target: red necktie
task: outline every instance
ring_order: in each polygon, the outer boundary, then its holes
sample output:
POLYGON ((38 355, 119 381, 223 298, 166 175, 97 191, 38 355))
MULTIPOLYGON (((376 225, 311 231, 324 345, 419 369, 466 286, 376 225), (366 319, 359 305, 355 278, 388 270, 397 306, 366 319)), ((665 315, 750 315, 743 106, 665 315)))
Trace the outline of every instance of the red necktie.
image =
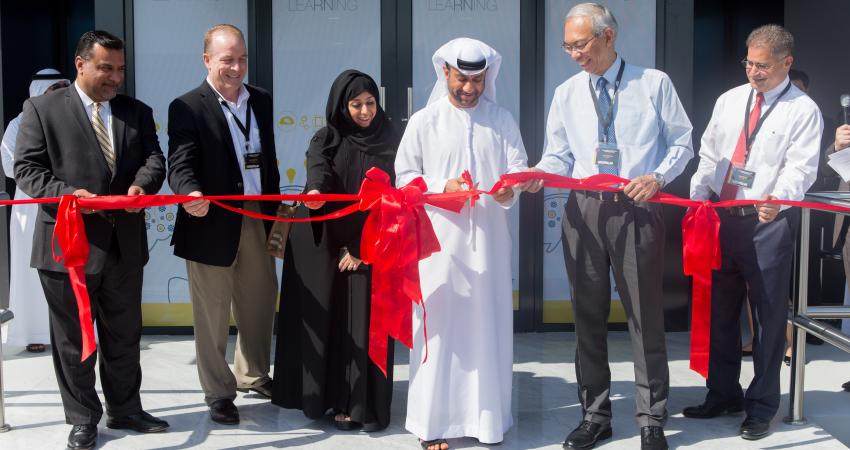
MULTIPOLYGON (((725 178, 723 186, 720 195, 720 201, 732 200, 736 198, 738 186, 729 183, 733 168, 745 166, 746 148, 746 136, 743 127, 740 136, 732 157, 730 166, 725 178)), ((754 129, 761 115, 761 107, 764 101, 764 97, 762 93, 758 93, 756 99, 756 103, 749 116, 749 131, 747 134, 752 135, 754 129)))

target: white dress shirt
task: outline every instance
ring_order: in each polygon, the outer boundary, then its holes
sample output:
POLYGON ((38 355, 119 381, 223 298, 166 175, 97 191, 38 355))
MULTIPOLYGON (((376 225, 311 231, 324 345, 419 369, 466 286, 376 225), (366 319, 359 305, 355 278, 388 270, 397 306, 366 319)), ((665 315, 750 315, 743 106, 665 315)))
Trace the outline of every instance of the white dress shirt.
MULTIPOLYGON (((789 82, 788 77, 773 90, 764 93, 764 103, 761 108, 762 117, 775 102, 775 107, 763 123, 753 142, 745 169, 755 172, 752 188, 738 187, 736 199, 760 199, 769 194, 783 200, 802 200, 806 192, 816 179, 817 173, 823 122, 819 109, 812 99, 792 84, 789 91, 777 101, 778 96, 789 82)), ((755 106, 756 96, 749 83, 727 91, 718 98, 709 123, 702 137, 699 154, 700 160, 697 170, 691 181, 691 199, 706 200, 714 193, 719 195, 728 172, 731 160, 743 128, 748 96, 753 92, 750 110, 755 106)))
MULTIPOLYGON (((630 179, 655 172, 661 174, 667 184, 679 175, 693 156, 691 135, 692 127, 669 77, 661 71, 636 66, 626 63, 615 105, 614 126, 617 147, 620 152, 619 176, 630 179)), ((599 141, 598 120, 588 85, 589 79, 595 89, 599 76, 581 71, 556 88, 547 120, 544 153, 536 167, 550 173, 582 178, 600 173, 594 161, 599 141)), ((605 73, 609 94, 613 100, 614 85, 621 59, 618 57, 605 73)))
POLYGON ((243 125, 246 125, 248 110, 248 100, 250 95, 243 84, 236 102, 231 102, 225 99, 207 78, 208 83, 217 96, 228 125, 233 144, 236 157, 242 175, 244 190, 244 195, 262 195, 261 173, 260 168, 245 169, 244 154, 249 152, 254 153, 261 153, 261 145, 259 131, 255 114, 252 113, 252 118, 249 131, 250 140, 249 151, 246 151, 246 139, 236 122, 233 114, 243 125), (223 99, 227 106, 220 103, 223 99))
MULTIPOLYGON (((113 133, 111 108, 109 102, 100 102, 99 114, 107 130, 110 143, 112 147, 113 155, 117 156, 113 133)), ((82 90, 75 81, 74 85, 81 99, 89 121, 92 122, 94 101, 82 90)), ((97 150, 101 150, 99 146, 97 150)))

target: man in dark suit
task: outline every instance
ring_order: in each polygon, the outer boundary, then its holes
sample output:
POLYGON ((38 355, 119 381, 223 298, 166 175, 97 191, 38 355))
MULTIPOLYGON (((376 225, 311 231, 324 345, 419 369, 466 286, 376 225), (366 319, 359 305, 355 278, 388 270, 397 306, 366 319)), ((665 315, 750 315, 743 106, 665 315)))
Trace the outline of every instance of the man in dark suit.
MULTIPOLYGON (((75 55, 77 75, 74 85, 25 101, 16 147, 15 174, 17 186, 32 197, 52 197, 70 194, 84 198, 100 195, 131 195, 156 194, 165 177, 164 159, 157 140, 151 108, 139 101, 116 93, 123 81, 125 66, 122 40, 106 32, 92 30, 81 37, 75 55)), ((139 390, 142 375, 140 366, 141 302, 143 267, 149 258, 144 217, 139 210, 99 211, 83 210, 85 227, 89 243, 89 256, 85 269, 92 314, 97 323, 100 355, 99 367, 108 416, 107 427, 149 432, 164 431, 169 424, 142 411, 139 390)), ((77 305, 66 269, 53 258, 54 239, 52 235, 57 213, 57 205, 41 205, 35 225, 31 266, 37 269, 49 307, 54 366, 67 422, 73 425, 67 447, 74 449, 94 447, 103 410, 95 389, 94 356, 81 362, 82 340, 77 305)))
MULTIPOLYGON (((186 259, 193 314, 199 377, 213 421, 224 424, 239 424, 239 413, 233 402, 237 391, 254 391, 266 397, 271 397, 270 359, 272 330, 278 291, 274 260, 265 251, 270 224, 216 207, 210 208, 209 201, 200 199, 184 204, 178 213, 172 240, 175 255, 186 259), (239 332, 236 343, 233 373, 225 358, 231 309, 239 332)), ((169 184, 176 194, 199 196, 204 195, 279 194, 279 178, 273 134, 273 113, 271 95, 264 90, 243 84, 247 66, 247 53, 242 31, 231 25, 217 25, 205 33, 203 58, 209 74, 201 85, 173 101, 169 108, 169 184)), ((247 210, 274 215, 278 205, 271 202, 233 202, 247 210)))

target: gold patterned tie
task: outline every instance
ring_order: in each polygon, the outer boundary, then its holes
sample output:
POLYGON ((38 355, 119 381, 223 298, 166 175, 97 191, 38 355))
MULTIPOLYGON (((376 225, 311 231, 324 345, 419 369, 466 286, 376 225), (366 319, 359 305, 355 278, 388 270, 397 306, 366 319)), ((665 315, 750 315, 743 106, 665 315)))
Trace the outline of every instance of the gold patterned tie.
POLYGON ((113 150, 106 127, 100 115, 100 111, 101 103, 95 102, 92 109, 93 110, 92 123, 100 148, 108 166, 110 173, 114 173, 115 163, 115 158, 113 150))

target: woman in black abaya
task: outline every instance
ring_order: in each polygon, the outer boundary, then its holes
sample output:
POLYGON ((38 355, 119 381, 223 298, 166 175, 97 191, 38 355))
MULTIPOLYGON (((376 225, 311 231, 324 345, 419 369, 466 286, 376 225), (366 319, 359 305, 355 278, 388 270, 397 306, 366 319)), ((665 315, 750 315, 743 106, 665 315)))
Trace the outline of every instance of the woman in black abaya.
MULTIPOLYGON (((367 214, 359 212, 343 218, 322 222, 293 224, 285 252, 275 363, 273 404, 302 410, 307 417, 317 419, 333 410, 335 426, 344 430, 378 431, 389 425, 392 390, 393 344, 388 345, 387 377, 368 359, 368 335, 370 310, 371 268, 360 260, 360 237, 367 214)), ((370 76, 354 70, 347 70, 339 75, 332 85, 326 108, 327 125, 314 135, 307 151, 307 182, 304 190, 309 194, 357 193, 367 170, 375 166, 390 174, 394 181, 393 166, 399 138, 379 104, 379 88, 370 76)), ((297 216, 324 215, 347 205, 341 203, 305 202, 306 209, 300 206, 297 216)))

